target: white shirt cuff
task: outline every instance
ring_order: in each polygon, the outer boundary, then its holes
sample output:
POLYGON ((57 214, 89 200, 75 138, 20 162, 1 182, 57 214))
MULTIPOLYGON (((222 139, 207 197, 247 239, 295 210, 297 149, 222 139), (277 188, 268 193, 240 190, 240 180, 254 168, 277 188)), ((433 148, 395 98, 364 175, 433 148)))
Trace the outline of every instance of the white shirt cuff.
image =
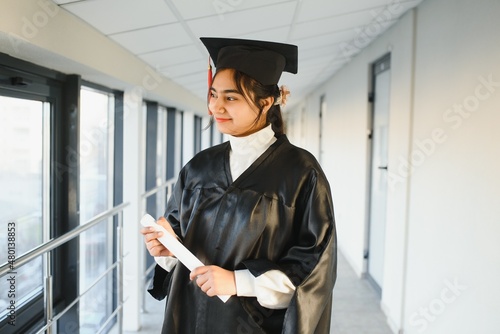
POLYGON ((282 272, 278 270, 270 270, 257 277, 253 276, 247 269, 234 271, 235 277, 237 296, 256 297, 258 302, 263 306, 272 309, 280 309, 288 307, 291 299, 295 291, 295 287, 288 277, 282 272))
POLYGON ((173 269, 173 267, 177 264, 178 260, 177 258, 168 256, 163 256, 161 257, 154 257, 156 263, 165 270, 169 272, 173 269))

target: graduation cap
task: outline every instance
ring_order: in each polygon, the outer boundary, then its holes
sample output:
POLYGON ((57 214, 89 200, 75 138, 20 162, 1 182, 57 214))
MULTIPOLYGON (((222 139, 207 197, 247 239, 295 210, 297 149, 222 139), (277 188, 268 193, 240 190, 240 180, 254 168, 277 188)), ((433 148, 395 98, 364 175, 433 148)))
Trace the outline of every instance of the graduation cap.
POLYGON ((202 37, 201 40, 209 52, 211 58, 217 68, 230 68, 235 69, 246 74, 264 85, 272 85, 277 84, 283 71, 296 74, 298 65, 298 49, 296 45, 285 44, 265 41, 225 38, 216 38, 202 37))

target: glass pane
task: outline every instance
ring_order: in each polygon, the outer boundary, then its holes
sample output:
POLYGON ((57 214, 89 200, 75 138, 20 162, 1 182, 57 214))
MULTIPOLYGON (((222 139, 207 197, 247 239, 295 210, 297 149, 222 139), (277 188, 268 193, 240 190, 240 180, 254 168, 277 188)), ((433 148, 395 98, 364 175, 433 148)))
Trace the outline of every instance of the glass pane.
POLYGON ((0 162, 0 219, 1 223, 0 238, 0 264, 8 262, 13 265, 12 273, 6 276, 13 279, 10 283, 4 275, 0 280, 0 320, 7 316, 7 307, 13 299, 17 309, 32 297, 42 291, 43 281, 42 259, 38 258, 17 269, 14 260, 43 242, 43 124, 44 107, 49 104, 43 102, 0 96, 0 154, 2 158, 0 162), (13 291, 15 298, 9 298, 9 291, 13 291))
MULTIPOLYGON (((98 214, 112 208, 112 168, 113 156, 112 151, 113 126, 112 110, 114 109, 112 96, 105 93, 83 88, 81 92, 80 141, 79 145, 80 151, 80 223, 83 224, 98 214)), ((90 289, 80 301, 80 333, 95 333, 106 320, 112 311, 112 279, 109 274, 97 281, 112 263, 113 255, 113 243, 112 218, 101 222, 80 236, 80 294, 90 289)))
MULTIPOLYGON (((156 186, 162 185, 166 179, 166 154, 167 150, 166 139, 166 123, 167 119, 166 114, 166 109, 161 106, 158 110, 157 133, 156 172, 156 186)), ((158 191, 156 197, 156 217, 163 216, 165 211, 166 201, 164 194, 164 191, 158 191)))

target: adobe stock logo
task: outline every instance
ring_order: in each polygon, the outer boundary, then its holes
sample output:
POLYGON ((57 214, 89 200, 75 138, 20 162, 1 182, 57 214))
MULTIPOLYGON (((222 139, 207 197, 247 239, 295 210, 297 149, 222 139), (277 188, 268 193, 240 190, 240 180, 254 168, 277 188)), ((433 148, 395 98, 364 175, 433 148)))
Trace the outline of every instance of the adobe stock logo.
POLYGON ((227 13, 234 11, 235 9, 243 3, 243 0, 213 0, 212 4, 216 12, 219 16, 219 18, 222 22, 224 19, 224 14, 227 13))
POLYGON ((437 127, 432 130, 427 138, 415 138, 414 142, 414 146, 408 156, 400 155, 398 158, 399 162, 397 166, 389 170, 388 177, 388 184, 392 191, 399 183, 403 183, 409 177, 433 155, 441 145, 445 143, 452 134, 460 129, 466 121, 468 119, 478 112, 482 103, 498 93, 500 86, 500 81, 496 81, 491 73, 487 76, 479 76, 477 79, 478 83, 471 94, 456 102, 450 107, 443 111, 442 116, 444 123, 444 127, 437 127))
POLYGON ((384 31, 387 27, 393 23, 395 18, 399 17, 405 8, 401 4, 401 0, 391 0, 383 10, 380 12, 373 10, 369 11, 373 18, 368 24, 360 28, 355 28, 356 36, 354 39, 348 42, 342 42, 339 46, 341 53, 344 57, 349 58, 353 56, 359 52, 371 42, 375 38, 384 31))
POLYGON ((410 315, 409 322, 411 326, 418 327, 418 332, 423 332, 428 328, 430 323, 434 322, 438 317, 446 311, 448 305, 454 303, 458 298, 468 287, 459 283, 457 277, 451 282, 447 279, 444 280, 445 287, 441 290, 440 295, 430 301, 427 306, 420 307, 419 309, 410 315))
POLYGON ((40 31, 50 23, 51 19, 55 17, 59 12, 59 7, 51 1, 47 0, 40 0, 36 2, 40 9, 33 13, 32 17, 23 16, 21 20, 21 31, 22 37, 26 40, 19 39, 14 33, 9 33, 9 39, 14 50, 17 54, 19 51, 19 47, 21 43, 26 43, 27 40, 32 40, 37 37, 40 31))

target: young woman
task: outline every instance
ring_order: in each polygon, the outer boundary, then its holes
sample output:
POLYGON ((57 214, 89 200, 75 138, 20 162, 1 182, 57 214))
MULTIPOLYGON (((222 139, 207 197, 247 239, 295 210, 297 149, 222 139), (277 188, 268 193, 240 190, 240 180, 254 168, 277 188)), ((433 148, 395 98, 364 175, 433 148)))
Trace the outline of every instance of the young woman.
POLYGON ((174 258, 170 252, 156 239, 161 235, 147 228, 141 230, 148 250, 158 263, 149 292, 157 299, 167 298, 164 323, 162 333, 193 333, 222 334, 231 333, 329 333, 332 295, 336 274, 336 239, 333 208, 329 184, 317 161, 310 153, 291 144, 284 133, 280 107, 286 100, 288 92, 277 87, 282 71, 297 72, 297 46, 277 43, 234 39, 202 38, 217 69, 210 88, 208 105, 210 113, 219 130, 229 136, 229 141, 198 153, 181 171, 164 216, 157 221, 174 235, 206 265, 191 272, 174 258), (225 304, 215 295, 231 295, 225 304))

